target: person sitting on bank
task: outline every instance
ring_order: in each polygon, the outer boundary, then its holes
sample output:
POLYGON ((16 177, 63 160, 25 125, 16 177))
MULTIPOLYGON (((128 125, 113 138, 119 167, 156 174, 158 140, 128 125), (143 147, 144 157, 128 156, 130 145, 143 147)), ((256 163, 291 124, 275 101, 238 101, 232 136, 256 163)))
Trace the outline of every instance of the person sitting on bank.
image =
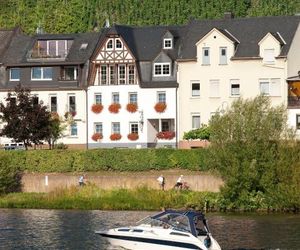
POLYGON ((181 176, 177 179, 177 181, 174 187, 175 188, 177 188, 182 189, 183 185, 183 175, 179 175, 181 176))
POLYGON ((162 175, 160 175, 157 179, 158 183, 159 181, 160 189, 163 190, 164 190, 165 184, 165 177, 162 175))

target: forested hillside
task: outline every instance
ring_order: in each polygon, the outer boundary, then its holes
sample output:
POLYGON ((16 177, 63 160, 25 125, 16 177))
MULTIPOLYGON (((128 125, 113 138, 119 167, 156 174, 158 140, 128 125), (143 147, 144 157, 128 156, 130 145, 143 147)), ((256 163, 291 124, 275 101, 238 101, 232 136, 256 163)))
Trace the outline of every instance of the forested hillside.
POLYGON ((300 12, 300 0, 0 0, 0 28, 10 28, 19 25, 27 33, 34 33, 39 24, 47 33, 69 33, 90 31, 100 29, 104 24, 107 18, 113 23, 132 25, 151 25, 174 24, 182 24, 187 23, 190 18, 205 19, 223 18, 224 12, 229 11, 233 12, 236 17, 258 16, 281 15, 293 15, 300 12))

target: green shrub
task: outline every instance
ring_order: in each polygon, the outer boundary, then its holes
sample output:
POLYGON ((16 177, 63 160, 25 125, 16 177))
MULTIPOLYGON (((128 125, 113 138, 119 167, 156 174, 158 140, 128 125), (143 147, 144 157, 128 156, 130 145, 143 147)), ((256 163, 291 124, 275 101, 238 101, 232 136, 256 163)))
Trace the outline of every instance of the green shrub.
POLYGON ((185 132, 183 138, 185 140, 193 140, 195 139, 208 140, 210 139, 210 135, 211 133, 210 128, 206 125, 203 124, 201 127, 202 128, 192 130, 188 132, 185 132))
MULTIPOLYGON (((36 150, 17 152, 9 152, 10 157, 9 159, 10 165, 20 165, 24 171, 31 172, 77 172, 88 171, 92 172, 101 171, 137 171, 160 170, 179 168, 191 170, 207 170, 207 168, 204 164, 206 153, 206 149, 188 150, 164 149, 95 149, 91 150, 36 150)), ((3 152, 4 156, 9 153, 3 152)))
POLYGON ((15 164, 13 160, 11 160, 11 156, 8 154, 1 154, 0 157, 0 194, 5 194, 11 192, 16 192, 21 191, 21 181, 22 173, 18 164, 15 164))

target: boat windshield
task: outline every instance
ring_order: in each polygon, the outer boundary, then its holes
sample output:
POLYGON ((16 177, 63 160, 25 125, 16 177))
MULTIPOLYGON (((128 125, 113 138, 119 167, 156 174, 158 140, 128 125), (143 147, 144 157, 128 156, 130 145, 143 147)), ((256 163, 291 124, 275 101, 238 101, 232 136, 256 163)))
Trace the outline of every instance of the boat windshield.
POLYGON ((144 224, 148 224, 152 226, 168 228, 172 228, 176 230, 191 232, 190 224, 188 219, 185 215, 173 213, 169 213, 171 214, 165 214, 159 217, 160 218, 147 217, 143 219, 137 223, 139 225, 144 224))

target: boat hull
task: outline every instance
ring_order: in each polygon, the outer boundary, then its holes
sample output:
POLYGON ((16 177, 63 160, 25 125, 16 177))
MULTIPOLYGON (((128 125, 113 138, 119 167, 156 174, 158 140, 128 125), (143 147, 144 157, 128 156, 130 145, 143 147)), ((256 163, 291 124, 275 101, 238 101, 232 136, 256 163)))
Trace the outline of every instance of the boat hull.
POLYGON ((97 233, 99 234, 107 239, 111 245, 116 246, 122 247, 126 249, 135 250, 151 250, 155 249, 164 250, 189 250, 193 249, 198 250, 206 250, 205 246, 201 247, 195 244, 187 242, 179 242, 167 240, 156 238, 149 238, 139 237, 120 235, 115 235, 104 233, 99 233, 101 232, 97 233))

